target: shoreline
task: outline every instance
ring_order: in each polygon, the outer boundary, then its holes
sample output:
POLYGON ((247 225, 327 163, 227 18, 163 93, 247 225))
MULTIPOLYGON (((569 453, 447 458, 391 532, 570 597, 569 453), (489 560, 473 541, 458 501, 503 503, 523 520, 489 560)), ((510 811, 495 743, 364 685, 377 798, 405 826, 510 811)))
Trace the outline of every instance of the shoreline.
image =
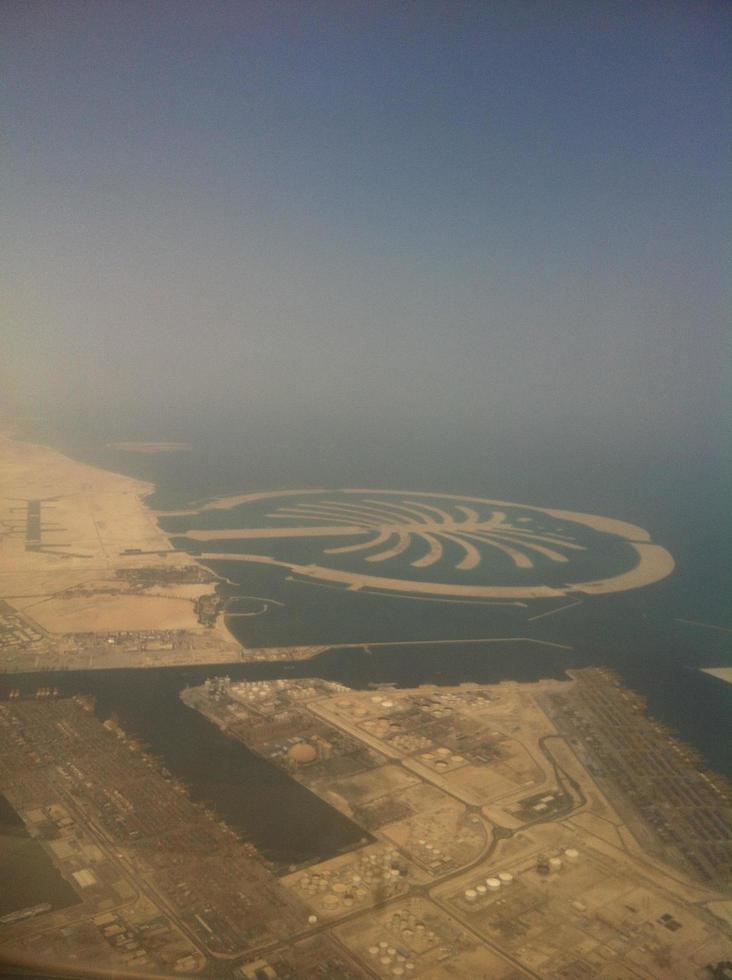
POLYGON ((156 492, 156 484, 73 459, 52 447, 13 438, 5 433, 0 435, 0 672, 14 672, 69 669, 241 662, 243 649, 218 615, 206 627, 199 613, 199 600, 214 593, 224 580, 195 557, 174 548, 146 501, 156 492))
MULTIPOLYGON (((256 555, 193 553, 177 550, 157 520, 168 513, 145 503, 158 490, 154 483, 80 461, 52 447, 0 434, 0 672, 11 673, 120 668, 171 667, 249 662, 306 660, 334 647, 334 643, 246 648, 229 627, 224 605, 216 601, 228 579, 211 568, 212 560, 249 561, 283 566, 308 578, 324 578, 355 589, 384 585, 394 593, 422 591, 430 595, 516 598, 516 587, 444 585, 354 575, 314 566, 302 567, 256 555)), ((644 529, 612 519, 547 508, 546 513, 624 535, 640 563, 619 576, 600 582, 577 583, 559 590, 539 585, 523 588, 523 599, 549 599, 568 592, 594 594, 632 589, 656 581, 672 572, 674 560, 663 547, 650 543, 644 529)), ((303 491, 281 490, 214 498, 198 510, 225 509, 246 500, 286 497, 303 491)), ((194 532, 188 536, 241 536, 244 531, 194 532)), ((396 491, 375 490, 371 493, 387 495, 396 491)), ((412 496, 432 496, 413 490, 412 496)), ((359 646, 340 642, 336 646, 359 646)))

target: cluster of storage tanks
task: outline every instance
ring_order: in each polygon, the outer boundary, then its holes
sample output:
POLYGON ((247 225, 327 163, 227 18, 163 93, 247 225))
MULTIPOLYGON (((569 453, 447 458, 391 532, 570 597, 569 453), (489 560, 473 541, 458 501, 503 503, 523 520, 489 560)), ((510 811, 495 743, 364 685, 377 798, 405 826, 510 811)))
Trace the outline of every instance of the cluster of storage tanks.
POLYGON ((510 886, 514 881, 514 877, 512 873, 503 871, 494 876, 490 876, 476 883, 471 887, 464 890, 464 897, 467 902, 473 903, 489 894, 497 893, 503 887, 510 886))
POLYGON ((274 681, 263 681, 241 682, 233 685, 232 689, 240 700, 249 701, 264 700, 273 696, 278 691, 286 688, 286 681, 280 680, 274 681))
MULTIPOLYGON (((466 889, 463 894, 463 898, 467 903, 472 904, 488 895, 497 893, 503 888, 511 885, 515 880, 513 873, 505 871, 486 878, 466 889)), ((576 862, 579 858, 579 851, 571 847, 563 850, 562 854, 551 856, 539 855, 536 864, 536 869, 539 874, 546 875, 559 872, 563 867, 565 861, 570 864, 576 862)))
POLYGON ((565 848, 561 855, 557 855, 550 857, 542 854, 537 857, 536 869, 539 874, 547 875, 561 871, 565 860, 569 863, 577 862, 580 853, 574 848, 565 848))
POLYGON ((419 756, 419 760, 431 767, 439 771, 444 771, 464 764, 466 760, 463 756, 457 754, 453 754, 449 748, 445 747, 439 747, 433 752, 424 753, 419 756))
POLYGON ((349 908, 366 899, 374 888, 380 885, 386 885, 387 894, 401 890, 401 884, 407 872, 406 866, 394 847, 382 851, 364 855, 356 863, 343 868, 303 874, 298 883, 305 895, 316 900, 325 910, 333 912, 343 908, 349 908))
POLYGON ((368 948, 368 955, 381 970, 391 976, 410 976, 414 974, 415 965, 410 947, 418 951, 427 951, 442 940, 424 921, 406 908, 392 914, 388 929, 391 936, 397 938, 380 937, 368 948))
POLYGON ((414 975, 415 965, 409 957, 409 952, 399 947, 392 946, 388 940, 382 940, 368 948, 370 957, 377 963, 382 971, 397 977, 414 975))

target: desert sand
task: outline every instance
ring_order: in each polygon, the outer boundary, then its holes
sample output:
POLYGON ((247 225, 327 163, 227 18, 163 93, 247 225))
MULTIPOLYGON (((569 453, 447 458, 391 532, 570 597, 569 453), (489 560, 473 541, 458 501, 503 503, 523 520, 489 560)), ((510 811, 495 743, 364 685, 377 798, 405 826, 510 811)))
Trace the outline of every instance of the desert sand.
MULTIPOLYGON (((0 598, 40 630, 53 634, 117 631, 156 631, 183 630, 201 633, 206 629, 196 620, 195 599, 214 590, 211 583, 151 585, 145 589, 125 578, 125 573, 135 569, 158 570, 162 577, 195 564, 193 557, 175 551, 144 502, 154 488, 152 484, 77 462, 50 448, 0 437, 0 598)), ((220 626, 222 641, 233 646, 230 638, 220 626)))

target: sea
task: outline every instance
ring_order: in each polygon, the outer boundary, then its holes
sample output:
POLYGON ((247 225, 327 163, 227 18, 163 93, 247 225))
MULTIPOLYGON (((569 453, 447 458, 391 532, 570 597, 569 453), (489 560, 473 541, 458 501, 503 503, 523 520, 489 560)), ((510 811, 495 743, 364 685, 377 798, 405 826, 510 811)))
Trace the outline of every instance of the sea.
MULTIPOLYGON (((524 682, 564 677, 571 668, 601 664, 616 670, 625 684, 646 698, 650 713, 698 751, 707 766, 732 778, 732 685, 702 672, 701 668, 732 665, 732 527, 729 519, 728 474, 718 453, 709 448, 694 451, 585 437, 504 436, 487 426, 467 427, 405 419, 387 425, 366 419, 242 418, 129 424, 109 417, 61 422, 35 419, 24 423, 17 436, 46 443, 80 460, 153 482, 157 488, 147 504, 160 511, 194 506, 213 497, 269 490, 349 487, 459 494, 604 515, 640 525, 673 555, 677 568, 668 578, 641 589, 592 599, 563 614, 530 621, 524 611, 473 602, 447 603, 333 589, 293 580, 268 567, 233 561, 213 563, 230 595, 242 597, 238 609, 254 614, 228 618, 229 629, 249 647, 320 645, 330 648, 312 659, 227 665, 219 671, 237 679, 317 677, 351 686, 524 682), (132 441, 189 443, 187 452, 142 454, 115 449, 113 443, 132 441), (261 597, 277 599, 263 616, 261 597), (521 642, 499 641, 512 635, 526 638, 521 642)), ((92 693, 100 719, 115 714, 123 728, 146 743, 168 769, 242 836, 254 843, 277 870, 321 859, 360 842, 363 831, 272 765, 231 740, 180 701, 180 690, 218 672, 210 666, 136 670, 111 670, 13 675, 11 685, 28 693, 45 684, 57 684, 61 694, 92 693)))

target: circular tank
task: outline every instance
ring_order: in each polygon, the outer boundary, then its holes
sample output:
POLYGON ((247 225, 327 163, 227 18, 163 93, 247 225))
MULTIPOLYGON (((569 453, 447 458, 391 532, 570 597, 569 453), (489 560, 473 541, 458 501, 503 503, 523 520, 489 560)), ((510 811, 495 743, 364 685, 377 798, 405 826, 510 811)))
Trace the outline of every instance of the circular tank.
POLYGON ((299 765, 305 765, 314 762, 317 757, 317 750, 309 743, 304 741, 294 744, 288 751, 288 758, 292 761, 299 765))

